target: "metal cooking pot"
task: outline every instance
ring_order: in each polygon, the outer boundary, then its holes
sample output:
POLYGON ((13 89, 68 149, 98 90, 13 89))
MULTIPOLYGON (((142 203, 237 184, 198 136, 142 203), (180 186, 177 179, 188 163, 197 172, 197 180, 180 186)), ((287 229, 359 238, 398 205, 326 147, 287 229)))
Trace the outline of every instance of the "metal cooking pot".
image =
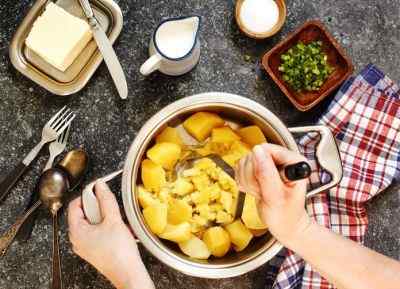
POLYGON ((298 148, 292 133, 318 132, 321 136, 316 153, 320 166, 330 173, 332 177, 330 182, 307 193, 308 198, 334 186, 339 182, 342 176, 342 167, 339 153, 334 139, 329 129, 323 126, 318 126, 287 128, 276 116, 263 106, 249 99, 240 96, 227 93, 211 92, 184 98, 169 105, 153 116, 142 128, 137 135, 129 150, 123 170, 122 185, 122 193, 125 212, 131 226, 140 242, 158 259, 169 266, 188 275, 206 278, 224 278, 236 276, 249 272, 264 264, 276 255, 283 247, 272 235, 268 234, 253 240, 243 252, 231 252, 222 258, 212 258, 208 260, 198 260, 190 258, 181 253, 177 246, 169 242, 164 242, 152 233, 145 223, 136 195, 136 183, 140 182, 139 172, 141 163, 147 149, 152 143, 155 136, 168 125, 174 126, 177 122, 198 111, 210 111, 215 112, 228 119, 232 119, 244 124, 256 124, 261 128, 269 141, 284 146, 291 150, 299 152, 298 148))

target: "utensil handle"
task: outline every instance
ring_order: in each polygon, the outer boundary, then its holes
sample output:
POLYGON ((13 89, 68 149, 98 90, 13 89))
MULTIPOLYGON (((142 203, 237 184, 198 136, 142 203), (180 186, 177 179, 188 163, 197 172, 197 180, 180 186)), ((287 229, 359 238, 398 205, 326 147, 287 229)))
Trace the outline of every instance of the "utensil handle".
POLYGON ((285 183, 291 182, 307 178, 311 175, 311 169, 310 165, 306 162, 297 162, 299 163, 291 164, 279 169, 279 172, 282 179, 285 183))
MULTIPOLYGON (((17 238, 19 242, 24 242, 28 241, 32 233, 37 218, 40 211, 38 210, 29 215, 21 227, 18 233, 16 238, 17 238)), ((26 213, 39 199, 39 193, 37 187, 34 192, 31 194, 29 202, 26 207, 25 209, 26 213)))
POLYGON ((25 213, 20 217, 17 220, 0 238, 0 257, 3 257, 6 253, 9 247, 12 243, 19 230, 24 222, 29 216, 32 213, 41 205, 41 201, 38 201, 25 213))
POLYGON ((10 190, 24 173, 32 161, 38 154, 46 142, 42 140, 27 154, 27 155, 12 171, 8 173, 0 183, 0 203, 5 199, 8 194, 10 190))
POLYGON ((52 289, 62 289, 61 265, 60 258, 59 247, 58 226, 58 221, 57 212, 55 212, 51 215, 53 215, 53 250, 52 271, 52 289))
POLYGON ((87 18, 91 18, 94 17, 94 14, 92 9, 88 0, 79 0, 79 2, 83 10, 85 15, 87 18))
POLYGON ((1 202, 5 199, 8 194, 10 190, 15 184, 19 178, 23 175, 26 170, 28 166, 26 165, 22 162, 20 162, 12 171, 7 174, 0 184, 0 202, 1 202))

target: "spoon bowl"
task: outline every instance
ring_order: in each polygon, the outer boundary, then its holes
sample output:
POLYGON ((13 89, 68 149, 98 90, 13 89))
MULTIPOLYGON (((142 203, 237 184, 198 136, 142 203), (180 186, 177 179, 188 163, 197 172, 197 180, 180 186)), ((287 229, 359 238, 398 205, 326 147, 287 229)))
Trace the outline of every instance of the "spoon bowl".
POLYGON ((52 289, 62 289, 61 264, 59 251, 58 228, 58 219, 57 217, 59 209, 63 206, 63 200, 69 189, 69 184, 68 175, 64 171, 59 168, 53 168, 46 171, 42 176, 39 183, 39 191, 40 199, 44 205, 48 208, 52 216, 53 222, 53 237, 52 280, 52 289))
POLYGON ((69 188, 69 182, 67 174, 62 170, 57 168, 53 168, 46 171, 41 177, 39 183, 39 190, 40 198, 43 204, 53 213, 58 211, 62 207, 63 203, 63 198, 65 194, 69 188))

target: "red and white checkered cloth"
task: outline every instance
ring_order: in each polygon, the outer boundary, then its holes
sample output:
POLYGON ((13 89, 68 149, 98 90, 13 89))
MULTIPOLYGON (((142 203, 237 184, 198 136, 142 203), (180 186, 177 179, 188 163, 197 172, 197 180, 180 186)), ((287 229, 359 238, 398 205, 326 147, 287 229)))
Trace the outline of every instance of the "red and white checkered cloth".
MULTIPOLYGON (((398 87, 378 69, 372 65, 368 65, 357 77, 347 80, 318 122, 331 128, 337 140, 343 164, 343 178, 339 185, 326 192, 313 197, 307 200, 307 210, 310 216, 320 224, 329 228, 333 231, 357 242, 363 243, 368 221, 366 211, 364 206, 367 201, 389 186, 393 181, 400 176, 400 92, 398 87)), ((287 288, 328 289, 335 288, 308 264, 292 251, 284 249, 279 255, 270 262, 272 270, 267 277, 268 288, 280 289, 287 288)), ((301 150, 310 160, 314 172, 310 179, 310 186, 316 186, 326 181, 328 175, 319 168, 315 161, 314 156, 315 145, 319 138, 314 134, 303 137, 300 141, 301 150)))

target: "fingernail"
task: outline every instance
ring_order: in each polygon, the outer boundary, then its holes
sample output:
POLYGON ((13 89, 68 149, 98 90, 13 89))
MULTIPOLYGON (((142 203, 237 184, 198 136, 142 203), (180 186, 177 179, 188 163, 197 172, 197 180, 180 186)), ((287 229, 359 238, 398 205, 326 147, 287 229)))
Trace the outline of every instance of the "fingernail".
POLYGON ((98 190, 105 191, 103 190, 108 190, 108 186, 107 185, 102 179, 98 179, 95 184, 95 188, 96 192, 98 190))
POLYGON ((256 145, 253 150, 254 153, 257 159, 259 159, 263 157, 264 155, 263 149, 262 149, 261 145, 256 145))

